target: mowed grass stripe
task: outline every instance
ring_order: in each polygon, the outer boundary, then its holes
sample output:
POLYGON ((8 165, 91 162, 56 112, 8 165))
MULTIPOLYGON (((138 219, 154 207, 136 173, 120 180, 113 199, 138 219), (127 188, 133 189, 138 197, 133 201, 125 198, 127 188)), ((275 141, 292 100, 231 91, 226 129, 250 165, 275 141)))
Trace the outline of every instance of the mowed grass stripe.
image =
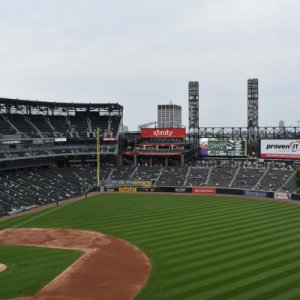
MULTIPOLYGON (((254 294, 258 293, 252 285, 256 276, 262 276, 264 295, 271 298, 276 295, 272 292, 276 287, 270 287, 269 277, 278 280, 288 272, 296 272, 293 266, 300 266, 300 240, 299 235, 300 207, 275 202, 225 197, 225 198, 206 196, 194 197, 179 195, 129 195, 111 194, 92 198, 71 204, 67 207, 61 207, 47 216, 42 216, 25 224, 29 227, 57 227, 96 230, 123 238, 137 245, 150 257, 152 264, 152 273, 149 281, 138 299, 214 299, 230 299, 246 293, 251 285, 254 294)), ((282 286, 281 293, 286 293, 287 286, 295 291, 290 297, 300 296, 300 290, 291 276, 282 286)))
MULTIPOLYGON (((254 231, 256 232, 246 235, 238 236, 233 236, 227 239, 221 239, 216 242, 214 238, 212 242, 201 242, 201 238, 195 240, 187 244, 188 250, 181 247, 176 247, 176 243, 174 244, 174 248, 165 253, 175 252, 172 255, 173 258, 179 258, 182 254, 186 255, 193 254, 195 250, 210 251, 213 255, 213 251, 226 251, 243 248, 249 246, 253 246, 271 241, 271 242, 275 239, 285 238, 290 236, 294 236, 295 234, 300 233, 300 228, 295 228, 291 225, 284 227, 292 231, 287 233, 281 228, 278 229, 278 231, 270 230, 254 231)), ((162 249, 158 249, 157 252, 162 252, 162 249)))
POLYGON ((262 287, 274 283, 275 280, 279 282, 289 276, 292 281, 295 277, 300 279, 300 261, 295 261, 293 260, 288 263, 271 268, 264 268, 265 271, 257 273, 250 272, 251 275, 244 278, 239 278, 239 276, 227 279, 223 281, 221 280, 214 284, 201 286, 196 282, 188 287, 187 291, 183 292, 182 290, 176 294, 176 297, 180 297, 182 299, 195 299, 194 296, 196 294, 201 295, 201 299, 216 299, 233 299, 234 297, 237 299, 246 299, 240 294, 247 293, 251 290, 255 290, 255 294, 259 295, 262 290, 262 287))
POLYGON ((218 257, 216 261, 212 264, 204 260, 200 266, 195 271, 191 272, 182 272, 176 275, 177 276, 172 276, 166 281, 166 285, 171 288, 175 288, 180 289, 180 285, 186 285, 190 283, 192 279, 205 280, 205 284, 209 283, 208 280, 212 278, 215 280, 220 276, 224 277, 225 279, 235 275, 236 271, 239 275, 249 270, 256 270, 261 267, 266 266, 270 267, 271 264, 276 263, 287 258, 289 259, 292 255, 299 256, 299 250, 300 242, 299 240, 297 247, 285 244, 285 247, 281 247, 280 250, 276 249, 269 249, 269 251, 260 251, 260 249, 254 252, 249 256, 244 254, 240 255, 237 255, 230 260, 218 257))
MULTIPOLYGON (((190 236, 194 231, 213 229, 222 229, 225 231, 230 231, 231 229, 230 225, 233 224, 237 227, 243 225, 249 227, 249 223, 250 221, 256 224, 260 221, 262 225, 263 223, 269 224, 269 222, 265 220, 265 215, 263 212, 260 214, 256 212, 256 214, 249 217, 249 212, 241 209, 233 213, 231 207, 227 210, 223 211, 218 215, 212 214, 216 218, 214 219, 207 215, 207 219, 202 217, 206 215, 203 212, 199 213, 193 213, 191 217, 181 220, 184 225, 181 228, 181 232, 188 230, 190 236), (226 214, 230 212, 228 219, 229 220, 225 222, 227 226, 224 226, 224 220, 220 221, 221 218, 226 214), (248 216, 247 220, 244 216, 248 216), (236 222, 243 221, 239 223, 236 222)), ((174 229, 174 223, 178 222, 178 217, 173 217, 168 219, 170 221, 154 226, 161 231, 160 238, 165 240, 163 236, 164 230, 162 230, 166 227, 170 227, 167 232, 165 230, 165 234, 171 237, 173 232, 176 236, 178 233, 176 226, 174 229)), ((146 228, 143 224, 139 223, 141 233, 147 236, 147 240, 142 240, 146 242, 157 241, 157 235, 152 233, 154 232, 150 229, 154 229, 152 220, 146 228)), ((290 210, 283 214, 281 209, 281 216, 278 215, 278 209, 274 210, 273 215, 270 210, 269 218, 273 217, 275 221, 280 220, 282 216, 288 214, 291 216, 290 210)), ((299 216, 295 212, 295 217, 299 216)), ((156 242, 160 244, 160 241, 156 242)))
MULTIPOLYGON (((255 227, 249 226, 251 225, 246 222, 238 223, 228 228, 228 224, 222 224, 222 225, 212 229, 210 227, 206 228, 201 227, 188 230, 188 237, 184 226, 180 233, 174 234, 170 234, 169 239, 176 238, 178 242, 176 248, 178 251, 182 245, 189 246, 189 243, 194 244, 195 240, 199 241, 202 245, 208 242, 219 241, 221 236, 223 238, 229 238, 236 235, 250 233, 255 230, 252 229, 256 228, 262 230, 276 231, 284 225, 291 225, 290 223, 294 220, 297 225, 298 221, 299 223, 298 216, 291 216, 290 220, 278 221, 276 222, 276 226, 270 225, 270 221, 260 218, 261 222, 255 221, 255 227)), ((174 245, 170 245, 168 240, 160 235, 159 238, 164 240, 160 243, 157 241, 151 243, 152 246, 159 245, 162 252, 172 249, 174 249, 174 245)), ((143 242, 148 242, 148 240, 143 239, 143 242)))
POLYGON ((285 265, 293 263, 297 256, 299 254, 294 252, 290 255, 286 254, 278 260, 278 258, 274 258, 271 260, 258 263, 249 264, 243 268, 236 267, 231 271, 226 273, 222 270, 221 272, 217 273, 211 274, 203 272, 198 278, 196 284, 192 277, 189 281, 179 282, 175 285, 166 285, 170 292, 167 299, 172 299, 172 297, 182 293, 184 291, 190 292, 193 288, 197 288, 198 292, 203 292, 217 289, 221 286, 237 282, 263 272, 269 272, 271 268, 273 271, 277 268, 280 268, 285 265))
MULTIPOLYGON (((90 208, 89 215, 94 213, 96 214, 100 213, 103 219, 103 221, 106 219, 110 222, 116 219, 116 222, 123 222, 123 220, 119 218, 121 217, 119 216, 124 215, 122 211, 124 210, 120 209, 112 215, 113 214, 108 214, 107 211, 103 210, 103 214, 101 214, 101 211, 96 211, 98 210, 93 208, 95 207, 93 206, 98 207, 99 201, 104 202, 108 202, 101 199, 96 199, 90 208)), ((73 204, 74 210, 73 218, 69 218, 69 222, 67 223, 68 225, 74 221, 78 224, 78 216, 82 214, 80 210, 76 216, 76 206, 78 206, 82 204, 78 202, 73 204)), ((118 203, 119 201, 122 205, 122 201, 126 201, 126 200, 120 199, 119 198, 119 197, 124 198, 124 195, 118 195, 118 198, 117 196, 118 201, 114 200, 112 204, 120 204, 118 203)), ((134 201, 133 203, 130 203, 130 208, 138 206, 141 202, 140 198, 138 201, 134 201)), ((176 210, 178 211, 177 207, 180 202, 180 206, 187 201, 183 200, 178 201, 178 199, 176 202, 176 210)), ((174 202, 173 199, 168 201, 166 208, 166 210, 170 210, 169 204, 174 202)), ((144 217, 140 214, 144 211, 143 210, 139 212, 140 218, 140 220, 144 221, 144 217)), ((130 218, 132 218, 132 210, 131 208, 130 214, 130 218)), ((124 220, 128 220, 128 215, 126 215, 124 220)), ((163 218, 168 217, 163 214, 163 218)), ((166 201, 161 201, 165 204, 166 201)), ((112 197, 114 195, 107 195, 112 197)), ((214 201, 207 201, 208 203, 214 201)), ((89 220, 84 220, 85 222, 89 220)), ((201 201, 202 205, 203 201, 201 201)), ((58 213, 58 216, 60 219, 59 215, 58 213)), ((152 219, 152 215, 150 218, 152 219)), ((124 208, 124 206, 121 207, 124 208)), ((128 203, 129 201, 127 200, 128 203)))

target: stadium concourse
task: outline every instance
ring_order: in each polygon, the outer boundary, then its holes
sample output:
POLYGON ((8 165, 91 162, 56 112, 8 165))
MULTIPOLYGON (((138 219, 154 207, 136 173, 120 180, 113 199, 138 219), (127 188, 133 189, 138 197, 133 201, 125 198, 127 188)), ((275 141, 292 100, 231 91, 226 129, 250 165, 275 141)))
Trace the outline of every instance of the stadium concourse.
MULTIPOLYGON (((201 138, 188 135, 185 128, 141 128, 139 132, 123 132, 123 107, 117 103, 106 103, 98 104, 50 102, 0 98, 0 216, 15 214, 39 206, 79 196, 98 189, 96 171, 97 154, 96 143, 96 129, 100 128, 100 152, 101 158, 100 177, 102 191, 121 191, 133 184, 132 191, 140 188, 144 191, 162 191, 164 186, 166 191, 173 191, 182 192, 192 188, 210 187, 221 189, 260 191, 268 193, 281 192, 291 194, 297 191, 296 171, 298 167, 297 160, 271 160, 247 156, 250 149, 258 153, 258 149, 247 142, 246 137, 249 132, 239 129, 237 138, 232 140, 227 137, 233 136, 234 132, 210 132, 205 130, 205 136, 222 134, 223 138, 201 138), (211 155, 211 145, 220 152, 211 155), (207 156, 198 158, 199 153, 207 156), (204 145, 202 149, 198 149, 199 145, 204 145)), ((295 129, 287 132, 292 137, 298 137, 299 132, 295 129)), ((266 145, 266 149, 274 147, 262 141, 261 145, 266 145)), ((262 133, 266 138, 268 133, 265 129, 262 133)), ((296 141, 293 147, 298 146, 296 141)))

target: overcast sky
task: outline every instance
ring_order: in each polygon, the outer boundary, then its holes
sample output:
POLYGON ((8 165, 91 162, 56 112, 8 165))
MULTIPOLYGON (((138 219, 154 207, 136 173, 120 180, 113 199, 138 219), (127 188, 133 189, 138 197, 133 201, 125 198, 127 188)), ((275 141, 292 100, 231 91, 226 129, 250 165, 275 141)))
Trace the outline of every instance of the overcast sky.
POLYGON ((284 120, 286 126, 297 126, 300 115, 300 0, 253 0, 249 1, 233 0, 48 0, 0 0, 0 97, 70 102, 117 102, 124 106, 124 123, 128 125, 130 130, 136 130, 138 124, 157 120, 157 104, 165 104, 171 101, 183 107, 183 124, 188 126, 188 81, 199 81, 200 99, 200 126, 247 126, 247 78, 259 78, 259 126, 277 126, 280 119, 284 120))

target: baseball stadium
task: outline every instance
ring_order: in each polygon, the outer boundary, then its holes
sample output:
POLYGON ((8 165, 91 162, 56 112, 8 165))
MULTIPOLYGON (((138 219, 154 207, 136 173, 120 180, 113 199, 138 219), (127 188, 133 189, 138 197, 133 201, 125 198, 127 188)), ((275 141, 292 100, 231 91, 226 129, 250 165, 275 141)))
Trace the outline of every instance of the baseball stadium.
POLYGON ((118 103, 73 103, 0 98, 0 299, 82 299, 119 300, 140 299, 151 300, 170 299, 225 300, 268 299, 277 300, 300 299, 300 141, 300 127, 259 127, 258 79, 249 79, 247 83, 247 127, 199 127, 199 90, 197 81, 188 82, 189 127, 177 126, 171 123, 151 122, 139 126, 139 131, 126 131, 123 122, 123 106, 118 103))

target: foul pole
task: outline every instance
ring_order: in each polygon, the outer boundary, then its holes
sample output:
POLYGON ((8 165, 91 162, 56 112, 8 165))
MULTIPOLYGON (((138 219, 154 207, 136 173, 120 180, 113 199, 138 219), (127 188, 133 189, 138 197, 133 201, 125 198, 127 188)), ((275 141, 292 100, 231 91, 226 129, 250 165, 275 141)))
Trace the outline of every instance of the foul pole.
POLYGON ((96 150, 97 156, 97 170, 96 174, 97 182, 97 188, 100 187, 100 137, 99 128, 97 127, 96 137, 97 145, 97 152, 96 150))

